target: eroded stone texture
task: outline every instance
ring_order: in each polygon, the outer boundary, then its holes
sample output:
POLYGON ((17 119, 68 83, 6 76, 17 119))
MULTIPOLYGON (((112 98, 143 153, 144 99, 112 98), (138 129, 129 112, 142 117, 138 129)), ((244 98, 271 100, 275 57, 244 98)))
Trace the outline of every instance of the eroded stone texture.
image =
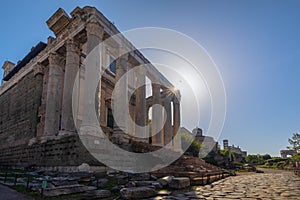
POLYGON ((121 196, 125 199, 141 199, 149 197, 156 195, 156 193, 155 189, 150 188, 146 187, 134 187, 130 188, 124 188, 120 190, 121 196))
POLYGON ((187 187, 190 186, 190 179, 187 177, 177 177, 173 179, 172 180, 169 185, 170 188, 177 189, 182 189, 187 187))
POLYGON ((1 95, 0 100, 0 129, 1 147, 3 148, 21 145, 27 143, 29 139, 35 137, 38 118, 37 115, 40 101, 39 101, 42 95, 42 80, 40 76, 34 76, 33 72, 22 78, 19 82, 7 91, 1 95))
POLYGON ((300 177, 296 176, 291 172, 278 171, 274 170, 271 171, 267 170, 267 172, 262 174, 252 173, 247 174, 238 176, 230 177, 215 182, 209 185, 203 186, 199 186, 191 188, 190 191, 183 190, 180 192, 176 192, 172 194, 167 194, 167 196, 159 196, 149 199, 185 199, 190 200, 199 199, 208 200, 239 199, 246 200, 277 199, 281 199, 298 200, 300 195, 300 177))

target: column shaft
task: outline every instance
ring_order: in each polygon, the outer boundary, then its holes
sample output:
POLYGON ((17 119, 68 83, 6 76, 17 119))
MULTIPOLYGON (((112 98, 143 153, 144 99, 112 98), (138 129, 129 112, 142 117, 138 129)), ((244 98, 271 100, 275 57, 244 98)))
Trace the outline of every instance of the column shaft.
POLYGON ((61 103, 62 98, 63 72, 63 58, 56 53, 51 53, 49 56, 49 70, 47 88, 46 104, 45 125, 45 136, 55 136, 59 131, 60 125, 61 103))
POLYGON ((124 55, 119 58, 117 58, 116 63, 116 84, 119 83, 118 87, 115 86, 114 90, 115 93, 113 101, 114 117, 115 121, 114 126, 113 136, 112 137, 114 142, 119 143, 117 144, 126 143, 129 141, 129 136, 125 133, 129 131, 128 130, 127 124, 128 126, 127 120, 129 112, 128 92, 127 85, 127 78, 126 74, 127 70, 127 60, 128 60, 127 56, 124 55))
MULTIPOLYGON (((147 123, 146 120, 146 85, 145 87, 146 78, 144 73, 135 74, 137 75, 137 84, 141 86, 136 90, 136 120, 136 124, 142 128, 134 130, 139 132, 137 134, 143 137, 146 137, 147 131, 143 128, 142 127, 145 127, 147 123)), ((148 139, 146 138, 141 138, 137 140, 141 141, 148 142, 148 139)))
POLYGON ((172 131, 172 119, 171 102, 171 95, 167 93, 164 99, 164 106, 166 113, 166 121, 164 125, 164 145, 166 145, 170 143, 172 139, 173 132, 172 131))
POLYGON ((35 136, 38 138, 40 138, 42 133, 37 129, 39 114, 39 109, 41 105, 43 89, 44 71, 44 66, 43 66, 39 63, 34 66, 34 74, 36 82, 37 83, 35 87, 35 108, 36 113, 32 113, 33 115, 33 124, 32 122, 33 127, 32 128, 36 134, 35 136))
POLYGON ((81 79, 80 84, 83 84, 84 91, 83 93, 84 95, 83 102, 79 104, 83 107, 83 113, 81 127, 80 125, 81 134, 95 134, 100 133, 99 124, 97 117, 99 113, 101 94, 100 89, 101 91, 101 82, 99 80, 101 73, 101 49, 99 45, 103 38, 104 30, 97 21, 97 20, 92 17, 86 25, 87 37, 87 53, 85 69, 84 76, 84 80, 81 79))
POLYGON ((173 100, 173 134, 173 147, 174 151, 178 151, 180 152, 182 151, 181 142, 181 135, 179 130, 180 128, 180 102, 177 98, 176 95, 173 100))
POLYGON ((156 84, 152 84, 152 134, 151 132, 152 138, 152 144, 155 145, 163 146, 164 142, 163 141, 164 137, 163 136, 162 124, 163 120, 163 111, 161 106, 162 106, 161 98, 160 85, 156 84))
POLYGON ((72 104, 72 96, 74 83, 79 67, 80 59, 80 55, 79 48, 78 44, 73 41, 75 40, 68 40, 66 46, 67 51, 66 54, 66 64, 65 68, 64 85, 63 93, 62 108, 62 113, 61 128, 62 130, 75 132, 76 131, 75 124, 73 119, 72 104))

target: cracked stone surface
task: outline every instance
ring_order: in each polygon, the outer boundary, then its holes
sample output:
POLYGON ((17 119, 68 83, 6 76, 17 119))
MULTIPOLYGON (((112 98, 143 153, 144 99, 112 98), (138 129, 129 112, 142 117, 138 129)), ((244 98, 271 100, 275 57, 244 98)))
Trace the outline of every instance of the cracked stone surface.
POLYGON ((185 200, 183 199, 192 200, 200 199, 213 200, 231 200, 238 199, 246 200, 259 199, 263 200, 266 199, 284 199, 295 200, 300 198, 300 177, 296 176, 291 172, 278 171, 270 170, 266 170, 266 173, 259 174, 255 173, 250 173, 220 180, 210 185, 194 187, 194 189, 188 192, 184 192, 170 195, 165 197, 159 196, 152 198, 153 200, 164 199, 178 199, 185 200))

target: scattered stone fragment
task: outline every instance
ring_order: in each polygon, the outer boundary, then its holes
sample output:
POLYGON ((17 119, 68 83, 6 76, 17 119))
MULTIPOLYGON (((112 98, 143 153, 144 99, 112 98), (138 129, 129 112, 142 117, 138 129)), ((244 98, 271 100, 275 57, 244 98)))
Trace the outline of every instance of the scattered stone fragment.
POLYGON ((158 181, 162 186, 166 186, 171 183, 172 179, 173 181, 174 176, 165 176, 165 177, 158 179, 158 181))
POLYGON ((175 189, 182 189, 187 187, 190 186, 190 179, 186 177, 175 177, 177 178, 173 178, 171 182, 169 183, 169 187, 175 189))
POLYGON ((80 193, 92 190, 96 190, 98 188, 91 186, 79 185, 79 184, 77 185, 73 185, 63 186, 52 188, 46 188, 44 191, 44 196, 56 196, 70 194, 80 193))
POLYGON ((120 190, 125 186, 117 185, 115 187, 114 185, 111 189, 112 194, 113 193, 117 193, 121 191, 120 190))
POLYGON ((106 198, 111 196, 111 192, 108 190, 91 190, 93 191, 88 191, 83 194, 82 197, 87 198, 106 198))
POLYGON ((156 191, 154 189, 147 187, 134 187, 132 188, 125 188, 121 189, 120 193, 121 193, 122 198, 127 199, 139 199, 151 197, 156 195, 156 191))

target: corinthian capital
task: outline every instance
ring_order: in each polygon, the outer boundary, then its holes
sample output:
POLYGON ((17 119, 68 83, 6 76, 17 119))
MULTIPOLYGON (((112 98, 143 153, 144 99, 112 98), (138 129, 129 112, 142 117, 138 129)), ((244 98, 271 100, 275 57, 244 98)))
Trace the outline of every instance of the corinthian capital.
POLYGON ((34 76, 40 75, 44 75, 44 66, 39 63, 38 63, 33 67, 34 71, 34 76))
POLYGON ((67 52, 74 52, 79 54, 80 49, 79 48, 79 42, 74 40, 75 39, 68 39, 66 42, 66 46, 67 52))
POLYGON ((95 35, 101 38, 103 38, 104 33, 104 29, 100 24, 97 19, 95 15, 91 15, 89 20, 87 22, 86 26, 86 30, 88 35, 95 35))
POLYGON ((60 55, 55 52, 51 52, 49 55, 48 59, 49 61, 49 65, 53 65, 62 67, 64 64, 64 58, 60 55))

